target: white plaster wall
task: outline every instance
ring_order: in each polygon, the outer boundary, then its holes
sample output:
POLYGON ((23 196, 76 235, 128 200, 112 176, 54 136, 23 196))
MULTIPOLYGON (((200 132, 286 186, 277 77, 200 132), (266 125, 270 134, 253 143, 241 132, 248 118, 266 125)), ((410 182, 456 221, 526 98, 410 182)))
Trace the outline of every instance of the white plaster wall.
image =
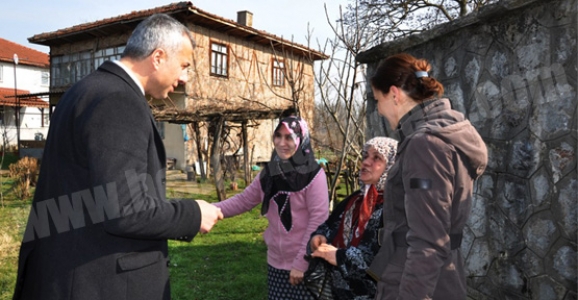
MULTIPOLYGON (((9 88, 16 88, 20 90, 27 90, 31 93, 49 92, 49 84, 42 84, 42 72, 49 72, 49 68, 42 68, 33 66, 29 66, 20 64, 16 65, 16 74, 14 68, 14 63, 0 62, 2 77, 0 83, 0 87, 9 88), (16 75, 16 83, 14 76, 16 75)), ((45 139, 47 135, 49 123, 47 116, 43 119, 46 121, 42 125, 42 115, 40 109, 35 107, 21 107, 20 140, 34 140, 39 134, 45 139)), ((6 108, 5 113, 9 116, 6 127, 9 144, 16 144, 17 138, 17 129, 14 123, 14 108, 6 108)), ((44 114, 48 115, 48 108, 44 108, 44 114)), ((49 99, 41 99, 47 101, 49 99)))
MULTIPOLYGON (((43 68, 18 64, 16 67, 16 84, 18 89, 28 90, 32 93, 47 92, 49 88, 48 82, 46 85, 42 85, 42 71, 50 72, 48 68, 43 68)), ((14 63, 0 62, 2 69, 2 81, 0 81, 0 87, 9 88, 14 88, 14 63)))

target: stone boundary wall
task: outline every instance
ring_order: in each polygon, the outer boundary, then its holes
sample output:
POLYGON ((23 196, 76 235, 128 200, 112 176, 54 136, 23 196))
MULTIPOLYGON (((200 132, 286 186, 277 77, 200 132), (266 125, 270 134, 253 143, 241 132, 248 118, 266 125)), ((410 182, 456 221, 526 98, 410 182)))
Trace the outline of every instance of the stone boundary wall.
MULTIPOLYGON (((405 52, 428 59, 434 68, 431 75, 443 83, 454 107, 465 114, 480 133, 488 146, 489 164, 485 173, 476 183, 472 211, 461 248, 468 276, 469 298, 477 299, 577 299, 577 158, 577 34, 577 0, 503 0, 453 23, 445 24, 416 36, 378 46, 358 55, 357 60, 368 64, 368 77, 372 74, 380 60, 394 53, 405 52)), ((367 138, 380 135, 392 136, 392 132, 384 118, 379 117, 371 93, 367 111, 368 127, 367 138)))

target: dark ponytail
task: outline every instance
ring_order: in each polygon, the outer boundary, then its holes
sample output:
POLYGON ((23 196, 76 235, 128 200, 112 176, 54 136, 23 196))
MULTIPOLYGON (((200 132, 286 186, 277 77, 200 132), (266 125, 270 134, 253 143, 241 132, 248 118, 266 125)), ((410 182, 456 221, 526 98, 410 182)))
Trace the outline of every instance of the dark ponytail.
POLYGON ((431 65, 424 59, 418 59, 406 53, 403 53, 391 56, 380 63, 374 75, 370 78, 370 82, 373 88, 379 90, 384 93, 388 93, 391 86, 395 86, 402 89, 411 98, 415 101, 419 102, 436 97, 442 96, 444 91, 443 85, 434 78, 430 77, 428 73, 431 69, 431 65))

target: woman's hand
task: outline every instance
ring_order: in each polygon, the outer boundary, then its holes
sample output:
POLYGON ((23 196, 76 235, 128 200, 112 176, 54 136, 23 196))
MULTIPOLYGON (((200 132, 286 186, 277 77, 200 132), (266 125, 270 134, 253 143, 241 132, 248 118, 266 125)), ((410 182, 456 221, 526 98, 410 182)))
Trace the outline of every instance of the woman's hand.
POLYGON ((312 253, 311 257, 319 257, 324 259, 329 263, 332 265, 337 266, 336 255, 337 248, 331 244, 323 243, 322 244, 318 246, 316 250, 312 253))
POLYGON ((295 269, 291 269, 289 279, 290 284, 294 286, 300 284, 303 280, 304 274, 305 273, 295 269))
POLYGON ((312 252, 315 252, 321 244, 327 243, 327 240, 325 236, 321 235, 316 235, 312 237, 310 241, 310 247, 312 252))

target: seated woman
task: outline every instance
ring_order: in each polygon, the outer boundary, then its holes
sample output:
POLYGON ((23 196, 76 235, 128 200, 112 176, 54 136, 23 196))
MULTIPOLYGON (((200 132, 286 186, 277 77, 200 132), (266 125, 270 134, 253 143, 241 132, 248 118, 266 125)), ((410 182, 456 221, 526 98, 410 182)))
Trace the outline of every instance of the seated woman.
POLYGON ((365 272, 380 247, 378 243, 378 229, 383 226, 382 214, 383 200, 383 191, 388 171, 394 163, 397 147, 397 140, 385 137, 376 137, 366 142, 363 149, 363 158, 359 178, 362 184, 362 188, 340 202, 335 208, 325 223, 319 226, 317 230, 312 233, 309 245, 313 257, 321 257, 334 266, 332 272, 333 282, 332 291, 335 299, 374 299, 376 291, 376 282, 365 272))

